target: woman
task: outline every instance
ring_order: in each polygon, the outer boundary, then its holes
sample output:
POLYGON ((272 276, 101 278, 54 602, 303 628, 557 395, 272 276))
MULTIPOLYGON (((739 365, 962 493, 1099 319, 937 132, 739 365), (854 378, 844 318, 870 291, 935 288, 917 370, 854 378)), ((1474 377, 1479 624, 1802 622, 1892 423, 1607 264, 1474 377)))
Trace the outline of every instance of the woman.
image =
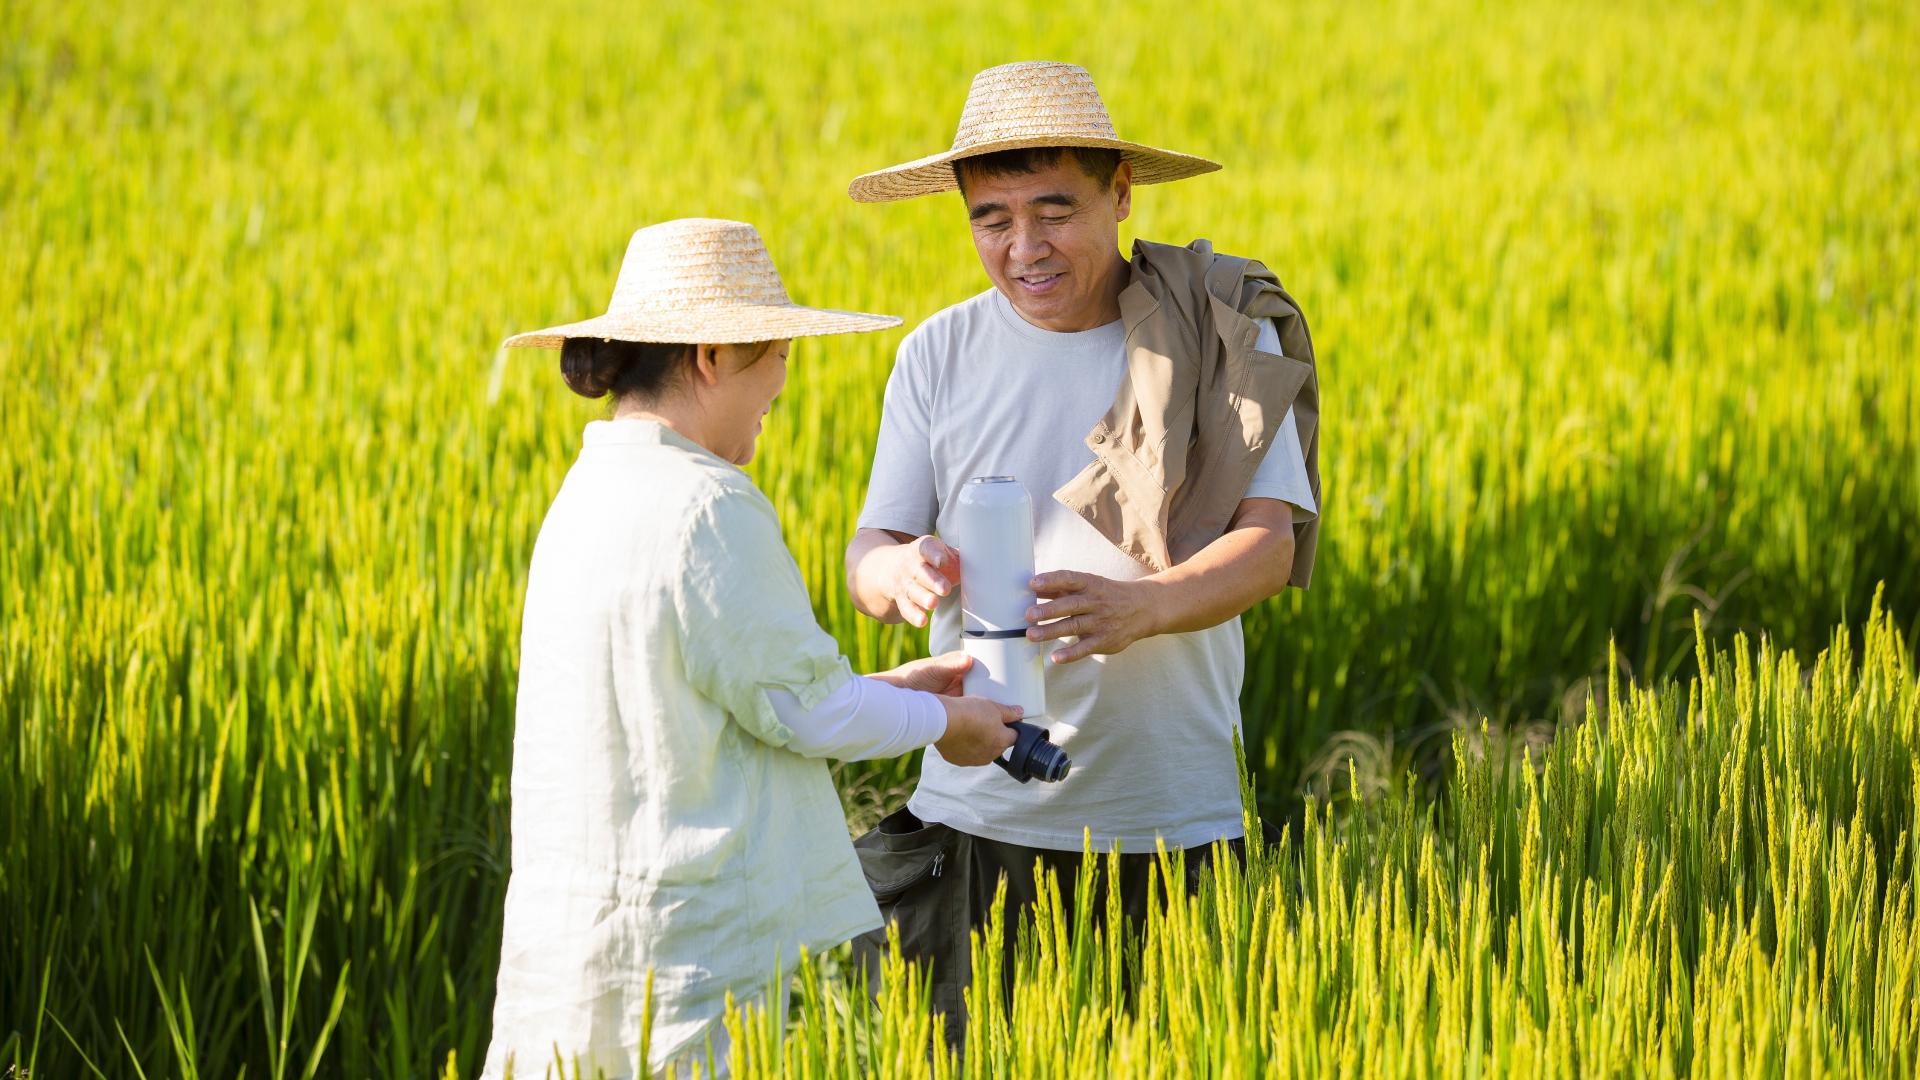
POLYGON ((725 995, 745 1000, 804 947, 819 952, 881 924, 860 870, 824 759, 893 756, 935 743, 946 760, 985 765, 1011 745, 1017 710, 957 694, 967 661, 956 653, 856 679, 831 636, 819 628, 771 505, 738 467, 752 459, 761 422, 784 383, 790 338, 891 328, 896 318, 804 308, 790 302, 755 229, 740 223, 692 218, 651 226, 633 235, 606 316, 509 338, 507 346, 559 347, 567 385, 587 397, 613 396, 613 419, 588 423, 582 449, 545 519, 532 558, 525 601, 511 794, 513 852, 488 1076, 539 1076, 557 1061, 613 1076, 650 1073, 680 1056, 704 1059, 709 1038, 723 1061, 725 995), (638 1060, 651 972, 652 1018, 648 1062, 638 1060))

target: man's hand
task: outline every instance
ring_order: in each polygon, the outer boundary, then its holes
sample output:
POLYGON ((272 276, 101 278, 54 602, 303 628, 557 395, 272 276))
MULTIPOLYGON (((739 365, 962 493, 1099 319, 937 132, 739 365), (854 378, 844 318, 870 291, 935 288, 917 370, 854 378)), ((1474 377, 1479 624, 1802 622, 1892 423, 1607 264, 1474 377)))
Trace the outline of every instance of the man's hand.
POLYGON ((1199 631, 1226 621, 1285 588, 1291 572, 1294 549, 1291 506, 1280 499, 1250 498, 1241 501, 1227 532, 1180 565, 1147 577, 1122 582, 1082 572, 1060 571, 1041 574, 1032 579, 1036 596, 1051 601, 1028 610, 1029 640, 1079 637, 1078 642, 1052 652, 1053 663, 1068 663, 1096 653, 1116 654, 1146 636, 1199 631))
POLYGON ((873 673, 870 677, 905 689, 918 690, 944 696, 957 697, 963 693, 964 677, 973 664, 972 658, 961 652, 955 651, 938 656, 912 661, 884 672, 873 673))
POLYGON ((1050 659, 1057 664, 1069 663, 1093 654, 1116 654, 1140 639, 1159 633, 1154 598, 1155 584, 1149 580, 1119 581, 1084 572, 1056 571, 1036 575, 1031 584, 1037 597, 1048 602, 1027 609, 1028 640, 1045 641, 1077 636, 1077 642, 1051 652, 1050 659))
POLYGON ((1017 735, 1008 725, 1021 718, 1021 707, 998 704, 986 698, 961 696, 941 699, 947 711, 948 723, 946 734, 934 744, 943 759, 952 764, 962 766, 978 766, 990 764, 1014 744, 1017 735))
POLYGON ((858 532, 847 556, 849 584, 857 609, 888 622, 903 621, 917 627, 925 626, 932 609, 944 598, 960 587, 961 555, 938 538, 930 535, 913 538, 879 530, 863 529, 858 532))

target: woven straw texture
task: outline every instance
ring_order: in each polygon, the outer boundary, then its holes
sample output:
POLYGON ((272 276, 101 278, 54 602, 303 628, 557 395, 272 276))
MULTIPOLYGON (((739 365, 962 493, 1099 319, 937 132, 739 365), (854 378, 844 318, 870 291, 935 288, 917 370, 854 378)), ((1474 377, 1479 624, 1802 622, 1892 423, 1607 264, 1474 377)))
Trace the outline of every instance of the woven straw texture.
POLYGON ((715 219, 679 219, 639 229, 631 238, 606 315, 516 335, 505 340, 504 347, 559 348, 569 338, 594 338, 642 342, 726 344, 880 330, 901 324, 897 317, 805 307, 792 303, 756 229, 745 223, 715 219))
POLYGON ((884 202, 958 189, 953 161, 1004 150, 1048 146, 1079 146, 1117 149, 1132 166, 1134 184, 1167 182, 1218 170, 1220 165, 1207 159, 1120 140, 1089 73, 1078 65, 1034 60, 989 68, 975 76, 950 150, 860 176, 851 182, 848 193, 858 202, 884 202))

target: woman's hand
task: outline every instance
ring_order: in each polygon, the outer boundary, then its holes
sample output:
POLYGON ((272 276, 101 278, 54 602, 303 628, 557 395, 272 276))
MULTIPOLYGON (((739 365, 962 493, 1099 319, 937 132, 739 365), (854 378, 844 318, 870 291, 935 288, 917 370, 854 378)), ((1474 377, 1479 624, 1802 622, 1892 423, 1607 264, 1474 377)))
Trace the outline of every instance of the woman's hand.
POLYGON ((963 693, 964 675, 972 667, 973 659, 961 652, 956 651, 938 656, 912 661, 884 672, 873 673, 870 677, 904 689, 918 690, 940 695, 957 697, 963 693))
POLYGON ((1009 725, 1022 717, 1021 707, 1003 705, 985 698, 961 696, 941 699, 947 713, 948 724, 946 734, 934 744, 943 759, 952 764, 962 766, 989 765, 1015 743, 1016 735, 1009 725))

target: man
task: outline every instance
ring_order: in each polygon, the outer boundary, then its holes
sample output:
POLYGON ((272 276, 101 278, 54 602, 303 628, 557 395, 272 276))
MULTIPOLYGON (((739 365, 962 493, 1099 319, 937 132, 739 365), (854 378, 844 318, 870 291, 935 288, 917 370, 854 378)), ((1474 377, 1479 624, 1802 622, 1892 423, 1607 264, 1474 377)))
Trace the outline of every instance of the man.
POLYGON ((911 802, 857 845, 883 911, 899 925, 904 953, 932 964, 936 1006, 956 1014, 967 977, 967 928, 984 923, 1002 875, 1013 908, 1032 902, 1035 865, 1055 869, 1070 904, 1083 842, 1122 849, 1122 909, 1143 913, 1156 841, 1181 850, 1239 838, 1243 831, 1233 748, 1244 659, 1239 614, 1289 584, 1306 585, 1317 528, 1317 394, 1304 318, 1260 264, 1215 254, 1203 240, 1185 248, 1139 243, 1131 263, 1117 247, 1135 185, 1175 180, 1219 168, 1210 161, 1119 140, 1087 72, 1068 64, 1021 62, 977 75, 950 151, 855 179, 849 192, 865 202, 960 190, 977 252, 993 288, 931 316, 903 341, 889 382, 868 495, 847 555, 848 584, 858 609, 883 621, 930 625, 935 653, 960 647, 959 589, 968 556, 938 539, 961 486, 974 476, 1014 475, 1034 502, 1036 573, 1028 637, 1048 650, 1046 726, 1075 763, 1065 782, 1019 784, 999 770, 958 770, 930 751, 911 802))

